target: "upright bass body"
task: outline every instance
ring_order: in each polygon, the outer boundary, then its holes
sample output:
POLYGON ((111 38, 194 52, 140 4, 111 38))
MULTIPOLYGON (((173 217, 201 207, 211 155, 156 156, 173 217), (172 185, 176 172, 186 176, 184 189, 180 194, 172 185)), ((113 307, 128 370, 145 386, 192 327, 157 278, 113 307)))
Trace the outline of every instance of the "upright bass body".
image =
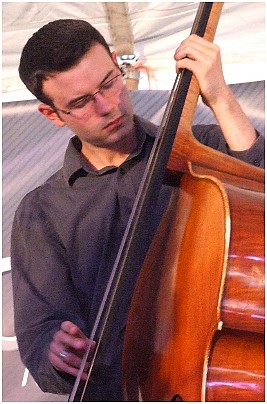
POLYGON ((130 313, 125 343, 124 372, 125 393, 128 400, 159 401, 264 401, 264 239, 264 209, 263 184, 226 175, 227 182, 212 175, 210 171, 196 166, 197 175, 190 163, 189 171, 183 175, 179 189, 174 190, 172 198, 147 257, 137 285, 130 313))
POLYGON ((194 112, 199 92, 197 83, 193 75, 167 168, 166 182, 173 186, 173 192, 167 209, 148 252, 136 285, 127 322, 123 363, 123 384, 126 400, 133 401, 264 401, 264 171, 202 145, 194 139, 191 130, 194 112), (175 185, 177 178, 181 178, 179 187, 175 185))

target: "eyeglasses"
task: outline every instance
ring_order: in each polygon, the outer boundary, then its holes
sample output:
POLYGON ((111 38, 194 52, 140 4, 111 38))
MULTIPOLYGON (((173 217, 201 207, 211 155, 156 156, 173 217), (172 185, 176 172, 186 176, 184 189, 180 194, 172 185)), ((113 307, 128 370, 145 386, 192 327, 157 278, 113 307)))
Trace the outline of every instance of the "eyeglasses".
POLYGON ((93 103, 95 99, 95 96, 99 93, 107 99, 115 95, 120 91, 122 82, 118 79, 123 75, 120 73, 110 79, 106 81, 101 85, 99 87, 97 91, 92 94, 88 94, 82 97, 76 101, 73 107, 71 107, 69 111, 63 110, 58 108, 54 106, 55 110, 71 116, 77 119, 81 119, 87 114, 93 111, 93 103))

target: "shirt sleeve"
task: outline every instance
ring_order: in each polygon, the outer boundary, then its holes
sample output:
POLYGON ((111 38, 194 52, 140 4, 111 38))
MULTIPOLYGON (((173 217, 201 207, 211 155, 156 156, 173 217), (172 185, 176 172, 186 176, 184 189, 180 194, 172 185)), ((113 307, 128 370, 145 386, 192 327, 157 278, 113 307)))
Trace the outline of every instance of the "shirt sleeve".
POLYGON ((242 151, 232 151, 229 147, 227 143, 219 126, 217 125, 195 125, 192 129, 194 135, 197 140, 201 143, 205 145, 229 155, 252 165, 263 168, 265 167, 265 153, 264 151, 265 147, 264 136, 260 134, 256 130, 257 138, 254 144, 248 150, 242 151))
POLYGON ((47 357, 48 348, 54 334, 60 327, 61 321, 70 320, 76 324, 85 332, 85 323, 82 318, 78 296, 73 292, 74 288, 71 279, 67 257, 63 246, 51 224, 36 200, 36 190, 24 198, 16 212, 13 224, 11 242, 11 260, 14 303, 14 311, 15 331, 22 361, 28 369, 41 389, 46 392, 61 394, 69 394, 73 385, 74 380, 71 376, 65 377, 54 369, 47 357))

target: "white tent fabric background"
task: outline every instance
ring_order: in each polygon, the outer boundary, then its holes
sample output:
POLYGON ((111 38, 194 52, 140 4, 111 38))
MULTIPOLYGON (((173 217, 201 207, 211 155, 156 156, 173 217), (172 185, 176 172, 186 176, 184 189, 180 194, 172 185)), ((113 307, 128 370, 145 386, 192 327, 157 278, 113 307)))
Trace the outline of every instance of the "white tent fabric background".
MULTIPOLYGON (((175 77, 173 55, 177 46, 185 37, 189 35, 193 20, 198 6, 198 2, 133 2, 127 3, 133 32, 135 52, 141 62, 150 69, 151 77, 151 89, 164 90, 171 89, 175 77)), ((104 10, 103 2, 4 2, 2 11, 3 27, 2 39, 3 43, 3 66, 2 70, 3 84, 3 102, 17 99, 32 99, 31 95, 26 91, 18 76, 17 72, 21 50, 29 37, 39 28, 50 21, 60 18, 70 18, 85 19, 94 25, 104 36, 112 48, 112 44, 108 24, 104 10)), ((265 2, 225 2, 217 31, 215 42, 221 47, 225 78, 229 84, 263 80, 265 76, 265 37, 264 33, 265 11, 265 2)), ((140 82, 140 89, 147 89, 149 83, 144 75, 140 82)))

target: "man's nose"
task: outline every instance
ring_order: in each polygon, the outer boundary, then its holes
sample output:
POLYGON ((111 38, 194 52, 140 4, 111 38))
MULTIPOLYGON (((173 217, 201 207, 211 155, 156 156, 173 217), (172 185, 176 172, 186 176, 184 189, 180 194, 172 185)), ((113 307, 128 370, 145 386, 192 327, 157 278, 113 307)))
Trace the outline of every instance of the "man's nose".
POLYGON ((101 115, 105 115, 109 113, 112 109, 113 108, 113 104, 112 99, 104 96, 99 92, 94 95, 94 104, 96 112, 100 114, 101 115))

